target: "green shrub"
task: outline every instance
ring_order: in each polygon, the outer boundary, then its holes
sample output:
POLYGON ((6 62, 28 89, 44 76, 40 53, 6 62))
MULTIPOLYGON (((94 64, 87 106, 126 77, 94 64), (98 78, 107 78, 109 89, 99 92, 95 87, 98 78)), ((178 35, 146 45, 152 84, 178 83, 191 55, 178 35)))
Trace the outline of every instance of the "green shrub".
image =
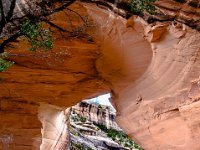
POLYGON ((77 149, 78 148, 80 150, 84 149, 83 148, 83 145, 81 144, 77 144, 75 145, 77 149))
POLYGON ((6 60, 7 56, 7 54, 6 53, 2 53, 1 55, 0 53, 0 72, 4 71, 5 70, 14 64, 14 62, 6 60))
POLYGON ((86 118, 82 116, 78 116, 80 117, 80 121, 84 123, 86 122, 87 118, 86 118))
MULTIPOLYGON (((48 50, 52 48, 53 46, 53 42, 51 34, 48 29, 44 29, 42 26, 42 23, 40 23, 36 24, 30 21, 31 20, 27 20, 23 22, 20 29, 20 33, 31 43, 31 48, 28 50, 34 51, 39 48, 41 48, 45 50, 48 50)), ((14 62, 6 60, 7 56, 7 54, 5 53, 1 53, 0 56, 0 72, 4 71, 5 70, 14 64, 14 62)))
POLYGON ((48 50, 52 48, 53 46, 53 42, 52 37, 48 29, 44 29, 42 26, 42 23, 40 23, 36 24, 30 21, 31 20, 27 20, 22 23, 20 31, 22 31, 21 32, 31 44, 32 47, 28 50, 34 51, 39 48, 41 48, 45 50, 48 50))
POLYGON ((153 6, 153 2, 155 2, 155 0, 131 0, 130 6, 131 10, 135 13, 139 13, 145 11, 146 11, 151 14, 155 14, 155 9, 156 11, 154 4, 153 6))
POLYGON ((99 124, 94 123, 96 126, 106 133, 108 137, 109 137, 114 141, 115 141, 121 145, 125 147, 134 148, 138 148, 136 149, 142 150, 142 148, 138 145, 133 142, 128 136, 128 135, 123 132, 124 131, 120 131, 113 129, 108 129, 105 125, 99 124))
POLYGON ((98 109, 102 109, 104 108, 100 105, 98 105, 98 109))
POLYGON ((0 72, 4 71, 5 70, 14 64, 13 63, 13 62, 5 60, 5 59, 0 58, 0 72))

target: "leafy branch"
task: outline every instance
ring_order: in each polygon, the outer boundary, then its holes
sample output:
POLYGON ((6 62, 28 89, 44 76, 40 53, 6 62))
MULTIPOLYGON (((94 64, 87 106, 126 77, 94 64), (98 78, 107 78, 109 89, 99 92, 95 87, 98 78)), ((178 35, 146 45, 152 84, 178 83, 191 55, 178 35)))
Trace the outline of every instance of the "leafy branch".
POLYGON ((21 26, 21 27, 20 31, 23 36, 30 42, 32 47, 28 50, 34 51, 39 48, 41 48, 45 50, 48 50, 52 48, 53 46, 53 42, 51 34, 49 30, 42 27, 42 23, 40 23, 36 24, 30 21, 31 20, 26 20, 21 26))
POLYGON ((14 64, 14 62, 6 60, 7 56, 7 53, 4 53, 0 54, 0 72, 1 72, 8 68, 14 64))

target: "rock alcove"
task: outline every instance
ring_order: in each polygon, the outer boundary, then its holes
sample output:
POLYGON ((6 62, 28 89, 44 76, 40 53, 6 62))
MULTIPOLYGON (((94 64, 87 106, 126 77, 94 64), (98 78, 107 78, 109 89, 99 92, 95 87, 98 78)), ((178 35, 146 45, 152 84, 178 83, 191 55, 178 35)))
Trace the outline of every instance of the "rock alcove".
MULTIPOLYGON (((193 29, 182 23, 162 22, 157 22, 153 24, 146 23, 142 18, 134 16, 127 20, 105 9, 100 8, 92 4, 78 2, 69 7, 74 10, 87 17, 90 25, 84 28, 84 33, 87 33, 87 38, 64 38, 65 35, 55 32, 55 48, 49 52, 26 52, 27 46, 26 41, 21 41, 15 46, 20 50, 16 51, 9 50, 11 55, 10 59, 16 62, 14 66, 1 73, 0 94, 0 131, 1 139, 10 139, 10 149, 17 150, 44 149, 41 144, 43 139, 41 131, 42 125, 44 128, 44 121, 55 119, 52 115, 56 113, 61 118, 60 112, 64 109, 75 104, 83 99, 91 98, 104 93, 112 92, 112 102, 117 111, 117 121, 124 130, 138 143, 147 150, 158 149, 169 150, 192 149, 196 150, 200 149, 199 138, 200 133, 199 124, 199 75, 200 71, 199 64, 199 44, 200 36, 199 31, 193 29)), ((66 28, 65 13, 70 13, 72 26, 75 28, 81 24, 81 18, 72 12, 59 12, 53 16, 55 22, 64 28, 66 28)), ((156 4, 162 6, 164 10, 169 12, 175 10, 174 4, 180 5, 178 18, 180 17, 182 9, 187 10, 185 4, 167 0, 163 0, 156 4)))

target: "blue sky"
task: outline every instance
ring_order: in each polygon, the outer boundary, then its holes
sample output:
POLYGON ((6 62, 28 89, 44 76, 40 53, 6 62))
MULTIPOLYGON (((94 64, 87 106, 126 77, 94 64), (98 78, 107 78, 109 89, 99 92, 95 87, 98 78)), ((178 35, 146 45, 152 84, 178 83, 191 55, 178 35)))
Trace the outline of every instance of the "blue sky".
POLYGON ((99 96, 95 98, 90 99, 89 101, 91 102, 95 102, 99 104, 113 107, 110 102, 109 99, 111 96, 109 92, 108 94, 106 94, 99 96))

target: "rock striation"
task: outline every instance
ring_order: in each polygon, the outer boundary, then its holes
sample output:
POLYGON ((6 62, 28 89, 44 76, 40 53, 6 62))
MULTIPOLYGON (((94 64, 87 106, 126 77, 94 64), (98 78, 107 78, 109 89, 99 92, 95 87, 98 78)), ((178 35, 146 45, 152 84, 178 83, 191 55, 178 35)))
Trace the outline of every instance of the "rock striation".
POLYGON ((155 4, 157 7, 159 11, 157 18, 160 20, 174 20, 188 25, 189 26, 198 30, 200 30, 200 4, 198 0, 159 0, 155 2, 155 4))
POLYGON ((149 25, 139 18, 132 17, 127 29, 125 26, 127 22, 120 17, 116 17, 108 12, 98 11, 98 9, 87 5, 89 13, 93 18, 101 27, 99 31, 103 37, 101 45, 104 54, 97 62, 97 67, 103 78, 112 83, 111 88, 113 92, 113 97, 112 101, 118 112, 117 121, 124 130, 134 139, 146 149, 171 149, 175 150, 192 148, 197 150, 200 146, 196 137, 198 133, 193 131, 194 127, 197 132, 196 124, 198 124, 192 106, 195 111, 198 106, 198 99, 199 65, 199 37, 200 35, 198 31, 180 23, 166 22, 161 23, 159 22, 149 25), (103 66, 107 66, 105 70, 103 66), (185 114, 190 115, 186 117, 185 114), (121 63, 118 63, 120 59, 121 63))
MULTIPOLYGON (((41 131, 42 125, 38 118, 38 109, 40 108, 41 102, 56 105, 65 108, 74 105, 82 99, 95 96, 110 90, 106 83, 99 77, 95 67, 95 60, 99 57, 100 53, 99 46, 94 42, 88 34, 92 34, 93 30, 92 27, 85 27, 80 17, 76 14, 68 10, 62 12, 53 16, 53 18, 57 18, 58 20, 54 19, 55 23, 69 30, 73 31, 74 35, 70 37, 67 33, 61 33, 53 28, 55 41, 53 50, 48 52, 39 51, 35 52, 28 52, 29 45, 22 39, 20 43, 15 43, 14 47, 19 50, 9 49, 10 60, 14 61, 15 65, 4 72, 0 72, 0 121, 0 138, 7 136, 12 137, 12 142, 10 142, 10 149, 17 150, 21 150, 40 149, 40 145, 42 141, 42 136, 41 131), (66 16, 67 13, 72 19, 67 23, 69 20, 66 16), (82 38, 77 36, 87 35, 82 38), (66 18, 60 21, 59 18, 66 18)), ((80 4, 77 3, 70 8, 83 15, 87 15, 86 9, 80 4)), ((0 144, 1 150, 3 145, 0 144)))
POLYGON ((91 150, 130 150, 128 149, 134 150, 138 150, 142 148, 136 144, 132 141, 130 139, 115 122, 115 117, 116 115, 114 109, 108 106, 101 105, 84 101, 71 108, 71 112, 69 124, 69 142, 70 144, 69 149, 72 150, 82 149, 91 150), (109 118, 105 116, 114 116, 111 118, 109 118), (101 115, 104 114, 104 116, 101 115))
POLYGON ((108 129, 113 128, 111 129, 121 130, 117 124, 115 120, 116 120, 116 113, 114 109, 108 106, 100 105, 94 103, 88 103, 87 101, 83 101, 72 107, 72 111, 75 113, 84 117, 89 121, 91 122, 95 122, 96 124, 100 124, 106 126, 108 129))
MULTIPOLYGON (((166 21, 156 22, 149 24, 139 17, 132 16, 128 21, 108 10, 100 8, 95 5, 86 3, 76 3, 69 7, 87 18, 90 24, 86 27, 81 24, 81 20, 79 16, 70 11, 63 12, 53 15, 54 22, 61 26, 74 31, 74 36, 70 37, 66 34, 57 32, 53 28, 55 39, 55 48, 49 52, 44 52, 40 51, 31 53, 26 51, 28 47, 27 43, 22 40, 14 46, 18 51, 7 50, 10 54, 10 59, 16 62, 14 66, 5 71, 0 73, 0 138, 2 142, 0 149, 9 144, 10 149, 17 150, 21 150, 40 149, 41 142, 48 141, 42 138, 41 129, 42 125, 38 118, 42 113, 37 110, 42 106, 41 102, 63 107, 55 110, 60 111, 64 108, 74 105, 81 100, 99 95, 108 92, 112 92, 112 102, 117 111, 117 121, 124 130, 138 143, 148 150, 156 149, 171 150, 189 149, 200 150, 199 138, 200 132, 199 125, 200 121, 198 116, 199 112, 199 88, 200 62, 199 57, 200 41, 200 34, 198 30, 199 20, 199 6, 198 1, 185 1, 182 3, 169 0, 160 0, 155 3, 167 17, 166 21), (66 12, 71 20, 69 24, 66 12), (80 32, 82 36, 78 36, 80 32)), ((50 114, 44 114, 50 122, 54 122, 50 114)))

